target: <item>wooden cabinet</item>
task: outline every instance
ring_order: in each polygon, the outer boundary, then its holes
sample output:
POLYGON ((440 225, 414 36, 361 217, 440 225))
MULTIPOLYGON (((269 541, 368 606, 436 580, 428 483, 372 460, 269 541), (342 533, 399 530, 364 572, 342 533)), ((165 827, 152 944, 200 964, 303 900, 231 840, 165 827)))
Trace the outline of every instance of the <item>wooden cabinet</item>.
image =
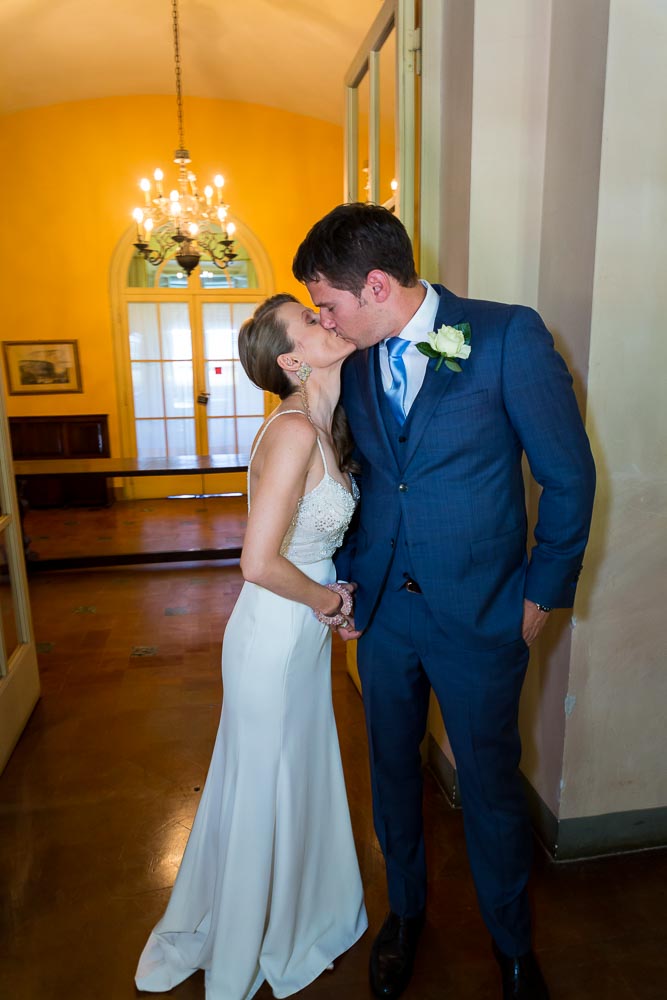
MULTIPOLYGON (((9 422, 13 456, 15 460, 68 459, 110 457, 110 451, 107 414, 48 417, 10 417, 9 422)), ((105 479, 96 477, 70 475, 61 477, 53 474, 25 479, 20 485, 23 499, 33 508, 72 506, 107 506, 112 500, 112 493, 105 479)))

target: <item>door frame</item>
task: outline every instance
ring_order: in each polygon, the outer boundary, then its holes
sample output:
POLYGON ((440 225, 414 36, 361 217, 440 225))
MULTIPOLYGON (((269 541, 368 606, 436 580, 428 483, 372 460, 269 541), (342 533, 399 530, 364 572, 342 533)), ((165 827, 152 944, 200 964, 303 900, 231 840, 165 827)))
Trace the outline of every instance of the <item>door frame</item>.
POLYGON ((415 238, 416 194, 415 178, 417 155, 417 87, 416 78, 420 71, 421 33, 417 25, 416 0, 385 0, 356 54, 345 77, 344 198, 347 203, 359 201, 358 176, 358 133, 359 115, 358 88, 367 73, 369 78, 369 152, 370 202, 379 203, 380 119, 379 52, 392 31, 396 30, 396 162, 395 173, 398 184, 395 201, 395 210, 413 242, 415 238))
POLYGON ((35 638, 33 629, 27 577, 25 567, 22 528, 16 491, 10 436, 6 410, 4 381, 0 378, 0 491, 3 512, 0 516, 0 542, 4 544, 11 591, 13 595, 18 644, 7 659, 2 628, 0 626, 0 773, 3 770, 40 696, 40 686, 35 638))

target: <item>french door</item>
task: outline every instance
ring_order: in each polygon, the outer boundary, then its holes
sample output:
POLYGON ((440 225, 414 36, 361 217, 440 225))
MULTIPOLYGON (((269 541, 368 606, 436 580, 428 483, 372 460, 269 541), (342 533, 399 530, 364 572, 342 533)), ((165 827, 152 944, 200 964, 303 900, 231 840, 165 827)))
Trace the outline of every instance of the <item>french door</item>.
POLYGON ((143 457, 224 453, 243 455, 247 453, 264 416, 264 394, 248 380, 240 365, 237 342, 240 325, 253 311, 257 303, 208 301, 192 296, 183 300, 128 302, 128 322, 137 456, 143 457))
POLYGON ((11 447, 5 408, 4 389, 0 379, 0 772, 3 769, 38 699, 40 690, 36 647, 32 627, 28 590, 23 555, 21 526, 14 482, 11 447))
MULTIPOLYGON (((270 269, 259 246, 254 247, 251 258, 246 242, 237 244, 238 256, 231 268, 223 273, 204 263, 188 277, 171 258, 156 269, 135 256, 126 257, 120 271, 118 311, 122 320, 116 342, 119 395, 121 399, 121 437, 123 454, 144 458, 218 454, 246 457, 267 410, 266 394, 253 385, 243 371, 238 354, 238 332, 243 322, 270 291, 270 269)), ((125 481, 125 494, 129 499, 179 494, 245 491, 245 476, 237 472, 212 476, 148 477, 125 481)))

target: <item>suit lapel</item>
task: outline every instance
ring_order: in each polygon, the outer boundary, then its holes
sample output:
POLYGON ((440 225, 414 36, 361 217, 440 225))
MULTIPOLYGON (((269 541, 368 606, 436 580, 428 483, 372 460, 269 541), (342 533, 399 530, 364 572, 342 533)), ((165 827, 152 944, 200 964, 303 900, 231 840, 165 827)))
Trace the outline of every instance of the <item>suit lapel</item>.
MULTIPOLYGON (((405 452, 404 469, 409 464, 430 422, 434 409, 449 387, 454 377, 464 377, 462 373, 451 372, 442 362, 439 371, 435 370, 437 359, 431 358, 428 363, 422 386, 411 408, 406 427, 408 439, 405 452)), ((440 296, 440 303, 434 325, 436 330, 444 324, 451 325, 465 321, 465 317, 460 300, 441 285, 433 285, 440 296)))
POLYGON ((395 454, 390 441, 380 407, 378 398, 375 371, 377 361, 378 345, 371 348, 357 353, 354 357, 356 373, 358 379, 363 406, 368 416, 368 422, 364 431, 371 434, 375 439, 376 446, 380 448, 384 454, 388 455, 397 472, 398 466, 395 454))

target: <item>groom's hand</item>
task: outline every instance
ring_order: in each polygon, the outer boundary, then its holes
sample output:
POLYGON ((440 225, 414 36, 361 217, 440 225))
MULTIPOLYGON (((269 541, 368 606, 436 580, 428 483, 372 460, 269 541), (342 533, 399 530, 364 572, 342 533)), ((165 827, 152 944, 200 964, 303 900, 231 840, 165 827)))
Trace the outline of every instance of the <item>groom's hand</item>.
POLYGON ((363 633, 355 629, 354 624, 354 619, 348 616, 349 627, 345 628, 341 627, 336 630, 341 639, 345 641, 354 640, 358 639, 363 633))
POLYGON ((550 616, 549 612, 540 611, 536 604, 528 599, 524 599, 524 607, 522 631, 522 635, 525 642, 529 646, 536 640, 550 616))

